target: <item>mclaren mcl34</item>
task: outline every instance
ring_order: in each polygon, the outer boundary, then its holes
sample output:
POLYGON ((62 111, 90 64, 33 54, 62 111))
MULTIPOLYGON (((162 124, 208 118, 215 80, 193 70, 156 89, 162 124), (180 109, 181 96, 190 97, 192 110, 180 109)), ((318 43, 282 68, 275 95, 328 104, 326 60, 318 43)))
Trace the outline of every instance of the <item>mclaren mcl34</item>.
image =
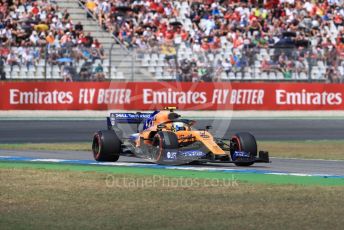
POLYGON ((96 132, 93 139, 92 148, 95 161, 116 162, 121 155, 137 157, 159 164, 175 165, 179 164, 198 163, 233 163, 238 166, 249 166, 255 163, 269 163, 269 154, 265 151, 257 151, 257 145, 255 137, 251 134, 246 132, 240 132, 227 139, 214 137, 209 131, 212 127, 208 126, 201 130, 194 128, 195 121, 181 118, 181 116, 175 112, 176 107, 169 107, 163 110, 150 113, 111 113, 107 120, 108 129, 96 132), (131 134, 125 135, 121 124, 126 124, 131 127, 136 126, 131 134))

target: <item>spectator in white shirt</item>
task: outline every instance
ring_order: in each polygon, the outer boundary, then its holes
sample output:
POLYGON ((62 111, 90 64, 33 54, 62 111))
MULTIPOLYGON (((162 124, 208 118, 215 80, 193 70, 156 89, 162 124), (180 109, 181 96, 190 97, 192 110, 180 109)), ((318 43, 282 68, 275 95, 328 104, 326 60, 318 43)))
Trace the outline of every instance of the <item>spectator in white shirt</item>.
POLYGON ((8 54, 7 59, 6 61, 8 65, 10 65, 11 72, 13 71, 13 67, 16 65, 20 67, 20 64, 19 59, 16 53, 12 51, 11 51, 9 55, 8 54))
POLYGON ((28 48, 26 48, 23 53, 22 57, 23 63, 27 68, 28 71, 31 65, 32 67, 34 64, 34 57, 32 51, 28 48))

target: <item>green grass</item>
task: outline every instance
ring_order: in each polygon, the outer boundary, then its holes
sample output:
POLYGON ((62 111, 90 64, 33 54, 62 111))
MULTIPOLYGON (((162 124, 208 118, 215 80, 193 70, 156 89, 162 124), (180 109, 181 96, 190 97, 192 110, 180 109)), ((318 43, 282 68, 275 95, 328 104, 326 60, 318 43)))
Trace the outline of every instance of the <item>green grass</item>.
POLYGON ((66 151, 91 151, 92 143, 90 142, 78 142, 74 143, 75 142, 71 143, 22 143, 0 144, 0 149, 15 150, 45 150, 50 151, 48 150, 55 151, 61 150, 66 151))
POLYGON ((325 140, 317 141, 262 141, 258 142, 259 148, 265 150, 265 149, 269 151, 271 156, 280 157, 302 158, 311 159, 319 159, 344 160, 344 141, 325 140))
MULTIPOLYGON (((258 143, 259 149, 266 150, 270 152, 270 156, 277 157, 289 157, 313 159, 325 159, 340 160, 344 160, 344 141, 335 141, 325 140, 323 141, 259 141, 258 143)), ((79 143, 31 143, 9 144, 0 144, 0 149, 19 150, 55 150, 78 151, 91 151, 91 143, 87 142, 81 142, 79 143)))
POLYGON ((198 179, 199 184, 190 184, 186 186, 167 186, 167 182, 159 181, 153 185, 147 182, 154 180, 150 175, 116 174, 37 169, 0 168, 0 229, 129 229, 342 229, 344 222, 342 215, 344 211, 344 187, 252 184, 240 182, 227 186, 215 185, 210 187, 207 179, 198 179), (126 180, 128 183, 111 183, 126 180))

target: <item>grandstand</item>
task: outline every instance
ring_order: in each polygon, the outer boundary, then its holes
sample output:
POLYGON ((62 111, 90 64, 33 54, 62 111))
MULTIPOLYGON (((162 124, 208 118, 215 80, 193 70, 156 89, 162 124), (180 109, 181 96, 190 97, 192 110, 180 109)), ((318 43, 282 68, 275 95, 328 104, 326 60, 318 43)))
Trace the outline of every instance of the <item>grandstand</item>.
POLYGON ((175 81, 248 81, 276 80, 283 81, 316 81, 341 82, 344 75, 344 10, 342 1, 295 1, 291 0, 269 1, 168 1, 164 0, 154 1, 145 0, 137 1, 111 0, 29 0, 24 3, 14 3, 8 6, 7 1, 0 1, 1 22, 0 29, 0 54, 5 64, 2 68, 7 79, 86 81, 90 80, 99 81, 105 80, 150 81, 162 80, 175 81))

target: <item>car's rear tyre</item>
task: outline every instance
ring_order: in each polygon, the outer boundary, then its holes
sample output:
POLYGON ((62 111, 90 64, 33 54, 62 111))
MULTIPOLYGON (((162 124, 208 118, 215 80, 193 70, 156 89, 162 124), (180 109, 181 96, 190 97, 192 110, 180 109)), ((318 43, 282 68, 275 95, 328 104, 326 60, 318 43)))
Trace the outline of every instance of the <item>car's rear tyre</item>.
POLYGON ((99 131, 95 134, 93 138, 92 149, 95 161, 106 162, 116 162, 119 158, 121 150, 121 142, 120 140, 114 131, 110 130, 102 130, 104 131, 99 131))
POLYGON ((153 152, 154 156, 153 157, 157 164, 165 164, 166 155, 169 153, 169 154, 173 153, 177 153, 179 145, 177 136, 175 133, 168 131, 161 131, 157 133, 156 133, 153 139, 153 144, 152 144, 154 149, 153 152))
MULTIPOLYGON (((232 145, 232 149, 231 154, 235 153, 233 152, 236 151, 242 151, 249 152, 251 156, 257 156, 257 145, 255 137, 251 134, 250 133, 242 132, 243 133, 238 133, 233 136, 231 140, 232 145)), ((254 162, 238 162, 233 164, 240 166, 249 166, 254 164, 254 162)))

